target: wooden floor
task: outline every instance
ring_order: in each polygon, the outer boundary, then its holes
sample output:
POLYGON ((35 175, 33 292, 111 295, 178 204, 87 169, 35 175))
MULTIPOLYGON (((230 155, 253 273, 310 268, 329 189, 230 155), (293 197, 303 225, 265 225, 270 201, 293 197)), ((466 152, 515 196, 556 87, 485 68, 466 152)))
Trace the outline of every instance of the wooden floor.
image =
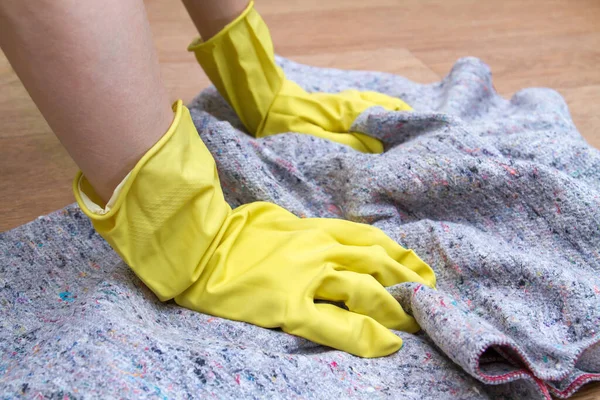
MULTIPOLYGON (((574 120, 580 131, 593 146, 600 146, 600 0, 592 0, 256 0, 258 8, 270 26, 278 53, 299 61, 315 65, 341 68, 379 70, 396 73, 420 82, 433 82, 444 76, 457 58, 470 55, 479 57, 491 66, 497 91, 508 97, 521 88, 536 86, 553 87, 567 99, 574 120)), ((4 57, 0 53, 0 231, 7 230, 73 202, 70 186, 76 168, 49 129, 4 57)), ((185 48, 196 32, 180 3, 170 0, 147 0, 148 11, 165 78, 173 99, 182 98, 188 102, 209 82, 185 48)), ((573 398, 582 399, 600 398, 600 385, 592 385, 573 398)))

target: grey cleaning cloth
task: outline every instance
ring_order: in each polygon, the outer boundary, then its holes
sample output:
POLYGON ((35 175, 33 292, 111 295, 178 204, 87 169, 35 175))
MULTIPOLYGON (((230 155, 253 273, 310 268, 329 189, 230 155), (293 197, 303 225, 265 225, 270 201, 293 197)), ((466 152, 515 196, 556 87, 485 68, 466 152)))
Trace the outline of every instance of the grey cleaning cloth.
POLYGON ((302 217, 340 218, 376 225, 406 248, 412 248, 437 272, 438 292, 410 282, 388 289, 424 328, 416 335, 399 332, 405 346, 392 357, 364 360, 278 331, 208 316, 157 301, 97 234, 79 210, 72 206, 0 236, 0 392, 6 398, 286 398, 533 399, 569 396, 583 384, 600 377, 600 152, 586 144, 574 127, 563 99, 550 89, 525 89, 506 101, 494 92, 488 67, 475 58, 461 59, 442 82, 424 86, 391 74, 315 69, 279 59, 288 77, 311 91, 373 90, 402 98, 414 107, 415 112, 389 112, 376 108, 365 111, 352 128, 382 139, 387 150, 381 155, 362 154, 336 143, 301 134, 284 134, 257 140, 245 135, 239 120, 213 88, 204 92, 191 105, 192 115, 202 137, 216 159, 226 198, 234 206, 258 200, 274 202, 302 217))

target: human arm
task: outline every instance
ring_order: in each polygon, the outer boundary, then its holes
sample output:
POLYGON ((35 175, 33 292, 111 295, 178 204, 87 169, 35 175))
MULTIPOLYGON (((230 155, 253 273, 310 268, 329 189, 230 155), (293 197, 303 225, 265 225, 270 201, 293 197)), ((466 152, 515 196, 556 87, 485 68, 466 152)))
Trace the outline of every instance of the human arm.
POLYGON ((416 331, 419 327, 383 287, 410 280, 433 286, 436 279, 431 269, 411 251, 402 248, 376 228, 341 220, 301 219, 275 204, 256 202, 232 210, 223 197, 214 160, 198 134, 188 111, 179 100, 171 109, 160 74, 141 0, 103 2, 100 8, 86 3, 41 1, 34 6, 12 0, 1 3, 2 47, 48 122, 82 170, 75 179, 73 188, 77 201, 98 232, 161 300, 173 299, 179 304, 194 310, 271 328, 276 327, 322 344, 367 357, 387 355, 399 349, 403 341, 388 328, 416 331), (345 302, 347 309, 317 301, 345 302))
POLYGON ((173 118, 169 96, 160 76, 159 65, 142 1, 105 0, 101 2, 66 0, 42 0, 34 2, 15 0, 0 1, 0 44, 11 64, 53 131, 104 201, 108 201, 114 190, 141 157, 167 130, 173 118))

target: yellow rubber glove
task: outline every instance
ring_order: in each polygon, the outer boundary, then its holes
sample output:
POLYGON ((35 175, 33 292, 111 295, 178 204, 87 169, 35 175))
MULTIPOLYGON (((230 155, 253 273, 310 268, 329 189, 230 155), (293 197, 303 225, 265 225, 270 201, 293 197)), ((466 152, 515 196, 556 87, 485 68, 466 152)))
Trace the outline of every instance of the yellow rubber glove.
POLYGON ((432 269, 410 250, 404 249, 379 230, 371 226, 333 219, 301 219, 275 204, 260 202, 248 204, 233 210, 226 204, 221 190, 214 160, 197 133, 187 109, 179 101, 175 106, 175 119, 169 131, 144 155, 117 190, 103 214, 99 214, 93 202, 96 197, 84 176, 79 173, 74 182, 74 192, 80 207, 91 219, 96 229, 145 283, 162 301, 174 298, 181 306, 213 315, 251 323, 268 328, 280 327, 286 332, 363 357, 383 356, 398 351, 403 341, 387 328, 413 332, 420 329, 415 321, 383 287, 412 280, 434 287, 435 277, 432 269), (315 300, 346 303, 348 310, 329 303, 315 303, 315 300))
POLYGON ((273 44, 266 24, 250 2, 245 11, 216 35, 205 42, 198 38, 187 49, 194 52, 199 63, 219 92, 230 104, 250 133, 256 137, 262 137, 279 133, 294 132, 309 134, 348 145, 361 152, 381 153, 384 147, 378 140, 364 134, 349 132, 354 120, 365 110, 374 106, 381 106, 389 110, 411 110, 411 107, 399 99, 375 92, 360 92, 352 89, 337 94, 323 93, 308 93, 295 83, 286 79, 282 70, 275 64, 273 44))

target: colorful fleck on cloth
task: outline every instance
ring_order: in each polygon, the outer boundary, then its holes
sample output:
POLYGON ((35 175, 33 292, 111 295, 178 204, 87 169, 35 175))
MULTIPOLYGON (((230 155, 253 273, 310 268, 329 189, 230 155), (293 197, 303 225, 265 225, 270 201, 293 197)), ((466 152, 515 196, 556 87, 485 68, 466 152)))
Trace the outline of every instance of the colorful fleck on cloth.
POLYGON ((563 99, 550 89, 525 89, 505 101, 494 92, 488 67, 476 59, 461 59, 442 82, 424 86, 390 74, 316 69, 279 59, 288 76, 310 91, 373 90, 402 98, 416 109, 412 113, 368 109, 354 124, 353 130, 373 135, 385 143, 386 151, 379 155, 359 153, 347 147, 310 136, 290 133, 256 140, 242 133, 240 121, 213 88, 204 92, 190 107, 202 138, 215 156, 227 199, 233 206, 258 200, 275 202, 300 216, 340 218, 372 224, 417 253, 435 269, 438 277, 438 292, 412 283, 388 288, 424 329, 418 334, 398 333, 404 338, 404 348, 388 358, 362 359, 279 332, 209 316, 157 301, 92 228, 81 212, 72 206, 0 235, 0 393, 2 398, 192 398, 213 396, 219 398, 284 398, 531 399, 569 396, 585 383, 600 377, 600 152, 586 144, 574 126, 563 99))

